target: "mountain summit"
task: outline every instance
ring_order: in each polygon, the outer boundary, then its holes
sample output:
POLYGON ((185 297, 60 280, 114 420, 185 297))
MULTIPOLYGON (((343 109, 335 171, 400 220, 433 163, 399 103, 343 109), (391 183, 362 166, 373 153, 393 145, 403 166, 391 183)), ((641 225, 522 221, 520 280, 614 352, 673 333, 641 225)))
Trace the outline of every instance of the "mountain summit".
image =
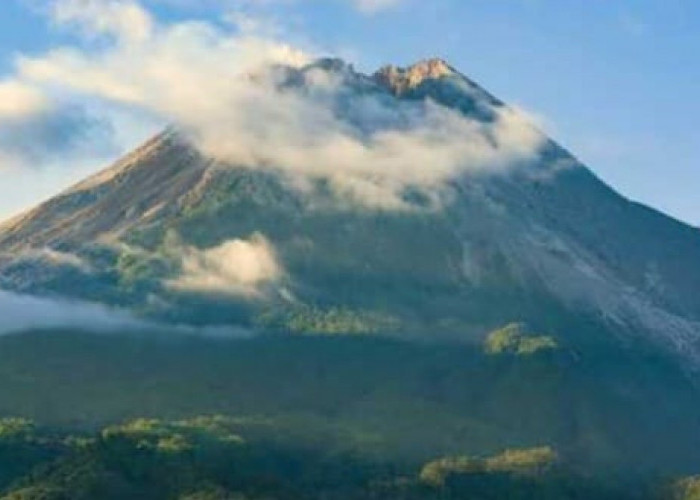
POLYGON ((401 68, 391 65, 385 66, 375 73, 374 78, 379 82, 385 85, 396 94, 401 94, 422 84, 427 80, 435 80, 447 76, 456 74, 456 71, 443 60, 438 58, 421 61, 406 68, 401 68))
POLYGON ((219 121, 201 133, 177 126, 162 133, 113 166, 0 227, 0 286, 11 291, 104 303, 148 317, 195 324, 237 324, 254 330, 308 333, 380 333, 409 338, 430 338, 474 342, 490 329, 515 321, 565 337, 572 345, 598 337, 616 342, 657 346, 695 367, 700 366, 700 234, 694 229, 617 194, 562 148, 526 123, 514 111, 438 58, 403 68, 388 66, 367 77, 341 61, 326 59, 302 68, 283 68, 270 87, 279 101, 251 103, 248 114, 237 116, 235 133, 219 121))

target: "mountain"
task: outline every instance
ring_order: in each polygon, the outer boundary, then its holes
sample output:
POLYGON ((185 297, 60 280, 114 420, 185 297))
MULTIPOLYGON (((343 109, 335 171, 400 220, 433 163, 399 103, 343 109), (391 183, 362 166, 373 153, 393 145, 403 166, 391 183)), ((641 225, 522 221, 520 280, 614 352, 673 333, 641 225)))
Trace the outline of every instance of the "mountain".
POLYGON ((163 476, 137 470, 171 470, 184 481, 179 487, 267 492, 269 468, 304 471, 299 489, 329 488, 342 499, 341 483, 365 499, 367 488, 406 488, 404 498, 459 498, 483 490, 496 499, 525 487, 536 498, 594 498, 583 492, 593 475, 636 483, 700 473, 700 378, 700 231, 617 194, 569 153, 508 106, 438 58, 365 76, 338 59, 322 59, 301 68, 273 67, 268 73, 248 75, 256 100, 236 120, 174 125, 104 171, 0 226, 0 287, 4 293, 42 297, 28 303, 38 316, 47 302, 69 311, 73 301, 93 302, 89 317, 119 309, 118 335, 95 335, 89 325, 0 335, 0 416, 26 417, 60 432, 48 437, 16 439, 14 428, 35 429, 23 420, 0 421, 0 470, 19 471, 0 476, 0 492, 86 491, 162 491, 163 476), (542 452, 558 459, 552 475, 522 475, 516 460, 542 452), (230 466, 206 468, 227 457, 253 464, 254 482, 228 484, 230 466), (252 433, 252 449, 218 444, 220 425, 252 433), (439 478, 458 477, 430 489, 418 479, 422 465, 439 478), (228 332, 227 326, 247 335, 212 339, 208 332, 228 332), (317 459, 328 466, 330 480, 313 474, 317 459), (162 423, 145 420, 114 429, 113 424, 142 417, 163 419, 162 423), (28 460, 14 463, 17 446, 28 460), (97 438, 84 434, 106 426, 97 438))
MULTIPOLYGON (((353 203, 322 176, 312 177, 308 187, 298 190, 283 170, 236 166, 203 154, 186 135, 173 128, 159 135, 106 170, 0 227, 0 283, 4 289, 26 293, 89 300, 134 310, 138 314, 189 323, 235 323, 257 328, 287 328, 293 320, 300 331, 315 323, 315 330, 389 331, 397 335, 473 340, 484 332, 511 321, 521 321, 543 331, 568 331, 583 318, 618 334, 621 341, 651 340, 696 366, 700 352, 700 264, 700 232, 617 194, 559 145, 544 136, 533 157, 505 172, 461 173, 445 180, 439 206, 433 206, 431 193, 406 185, 400 194, 404 210, 353 203), (219 289, 201 285, 213 273, 239 280, 238 269, 226 269, 212 259, 226 251, 255 252, 263 248, 275 253, 279 276, 252 276, 256 290, 248 283, 219 283, 219 289), (187 267, 191 271, 190 286, 175 286, 187 267), (328 317, 337 309, 340 319, 328 317), (263 292, 257 282, 266 281, 263 292)), ((331 105, 344 121, 353 122, 369 98, 396 108, 428 102, 453 110, 477 123, 487 124, 508 107, 441 60, 427 60, 407 68, 385 67, 372 76, 362 75, 340 60, 326 59, 300 69, 284 68, 284 87, 290 92, 306 92, 320 73, 340 83, 331 105)), ((406 166, 428 174, 435 167, 429 163, 406 166)))

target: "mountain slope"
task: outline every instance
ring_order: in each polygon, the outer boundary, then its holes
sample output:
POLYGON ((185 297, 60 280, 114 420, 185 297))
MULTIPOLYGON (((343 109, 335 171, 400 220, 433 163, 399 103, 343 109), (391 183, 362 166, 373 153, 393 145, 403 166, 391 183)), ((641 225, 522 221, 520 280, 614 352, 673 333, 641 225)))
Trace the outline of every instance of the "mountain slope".
POLYGON ((406 342, 377 338, 305 338, 261 337, 250 339, 157 338, 143 333, 111 336, 63 330, 0 337, 0 414, 29 418, 49 427, 89 429, 136 418, 184 419, 204 415, 228 415, 274 437, 285 428, 294 444, 398 462, 423 462, 440 456, 469 455, 486 456, 504 449, 550 445, 567 465, 578 470, 624 476, 653 471, 668 474, 697 474, 700 455, 698 391, 672 361, 654 352, 632 352, 601 342, 597 345, 542 351, 530 354, 485 353, 480 346, 406 342))
MULTIPOLYGON (((226 421, 245 427, 266 443, 349 458, 365 471, 365 462, 413 469, 428 462, 438 467, 474 463, 450 457, 497 457, 504 449, 555 449, 563 468, 583 477, 582 486, 602 478, 623 485, 696 473, 700 459, 700 236, 696 230, 619 196, 559 145, 528 125, 522 125, 515 112, 439 59, 406 68, 383 68, 375 76, 361 75, 340 60, 321 60, 302 68, 274 68, 274 104, 286 103, 301 134, 269 122, 265 106, 253 106, 250 125, 265 141, 256 143, 245 129, 232 136, 223 122, 215 135, 214 150, 246 150, 231 146, 276 145, 273 151, 250 148, 249 163, 214 154, 210 143, 185 126, 171 127, 113 166, 0 227, 0 289, 58 299, 84 299, 162 322, 156 333, 138 322, 113 322, 120 335, 95 335, 89 326, 0 335, 0 415, 24 416, 55 429, 93 429, 136 417, 179 419, 166 427, 188 426, 180 420, 221 413, 230 417, 196 418, 197 425, 226 421), (170 328, 167 323, 244 326, 245 338, 212 338, 213 329, 170 328)), ((164 474, 162 464, 199 456, 178 450, 188 435, 161 436, 152 464, 154 475, 133 475, 129 452, 149 457, 140 437, 133 451, 129 441, 118 440, 119 450, 61 437, 67 455, 11 485, 19 472, 0 477, 0 488, 32 495, 96 487, 116 490, 112 478, 126 479, 120 483, 140 491, 161 490, 173 474, 164 474)), ((18 443, 0 421, 0 453, 18 443)), ((470 481, 508 479, 455 477, 455 485, 426 493, 450 496, 449 488, 470 481)), ((316 470, 307 453, 300 458, 304 470, 316 470)), ((138 420, 158 434, 160 423, 138 420)), ((520 476, 512 488, 521 493, 525 483, 520 476)), ((33 461, 12 466, 23 472, 33 461)), ((328 476, 334 488, 340 470, 328 476)), ((36 309, 47 301, 28 301, 36 309)), ((268 467, 267 454, 257 456, 268 467)))
MULTIPOLYGON (((622 342, 651 341, 695 364, 700 356, 700 232, 618 195, 554 142, 544 137, 532 157, 514 161, 512 167, 450 175, 437 190, 403 185, 394 206, 368 205, 352 183, 339 189, 334 176, 310 175, 300 178, 284 168, 245 167, 213 159, 200 152, 187 135, 173 129, 158 136, 114 166, 0 227, 0 286, 15 291, 96 301, 132 309, 140 314, 189 323, 238 323, 257 329, 325 333, 382 332, 408 337, 432 337, 469 341, 504 323, 523 320, 533 327, 576 339, 582 318, 622 342), (262 249, 268 249, 280 269, 268 275, 249 276, 235 266, 262 249)), ((283 68, 281 82, 284 92, 314 94, 319 73, 339 86, 328 105, 346 123, 363 129, 368 100, 410 116, 415 106, 437 104, 487 127, 509 108, 441 60, 426 61, 404 69, 388 67, 371 76, 361 75, 340 60, 322 60, 299 70, 283 68)), ((428 162, 406 167, 427 175, 436 167, 428 162)), ((381 196, 363 185, 362 190, 377 199, 381 196)))

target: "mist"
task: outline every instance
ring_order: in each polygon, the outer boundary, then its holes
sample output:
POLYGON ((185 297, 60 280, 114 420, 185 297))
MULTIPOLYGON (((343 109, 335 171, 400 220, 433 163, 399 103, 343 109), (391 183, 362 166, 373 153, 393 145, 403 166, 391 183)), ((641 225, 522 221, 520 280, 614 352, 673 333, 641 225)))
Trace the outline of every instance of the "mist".
POLYGON ((68 300, 51 299, 0 291, 0 335, 16 334, 40 330, 74 330, 100 334, 125 334, 136 333, 140 335, 165 333, 175 335, 233 338, 246 338, 252 335, 248 329, 233 326, 217 327, 193 327, 185 325, 168 325, 149 320, 140 319, 126 312, 91 303, 68 300))
POLYGON ((114 332, 127 329, 143 328, 146 324, 125 313, 119 312, 97 305, 70 301, 56 300, 16 294, 0 290, 0 335, 40 329, 61 329, 72 328, 103 332, 114 332))

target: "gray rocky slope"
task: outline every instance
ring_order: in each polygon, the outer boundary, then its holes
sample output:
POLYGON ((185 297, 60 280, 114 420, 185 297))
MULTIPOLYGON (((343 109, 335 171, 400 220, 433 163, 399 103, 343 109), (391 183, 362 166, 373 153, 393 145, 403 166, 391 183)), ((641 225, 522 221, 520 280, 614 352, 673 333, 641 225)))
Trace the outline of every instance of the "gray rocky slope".
MULTIPOLYGON (((577 336, 576 330, 600 330, 624 343, 650 340, 692 362, 700 359, 700 231, 619 195, 549 138, 525 167, 497 173, 466 174, 450 178, 441 189, 442 203, 436 208, 418 188, 401 193, 409 209, 391 210, 359 206, 337 195, 321 177, 305 189, 295 189, 283 174, 270 170, 229 165, 208 158, 176 131, 168 130, 117 162, 114 166, 0 226, 0 286, 12 291, 101 302, 173 321, 193 323, 241 323, 251 327, 350 333, 382 331, 403 336, 472 339, 488 329, 510 321, 523 321, 562 336, 577 336), (253 293, 215 293, 169 286, 185 271, 181 252, 217 248, 228 241, 247 241, 260 237, 272 247, 282 272, 253 293)), ((303 87, 305 73, 322 70, 338 77, 346 90, 343 109, 353 109, 353 95, 371 95, 390 103, 418 103, 430 100, 486 123, 505 105, 440 60, 424 61, 406 69, 387 67, 370 77, 357 73, 339 60, 322 60, 302 70, 288 70, 285 86, 303 87)))

